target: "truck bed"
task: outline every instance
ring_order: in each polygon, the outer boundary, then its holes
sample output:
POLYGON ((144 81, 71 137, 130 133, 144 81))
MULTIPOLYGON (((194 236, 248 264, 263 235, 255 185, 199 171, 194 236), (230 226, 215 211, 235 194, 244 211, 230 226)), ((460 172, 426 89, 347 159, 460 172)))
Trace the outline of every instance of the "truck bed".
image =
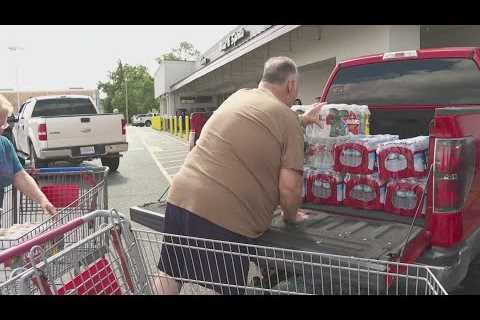
MULTIPOLYGON (((270 229, 255 242, 259 245, 286 248, 290 249, 348 256, 385 260, 390 260, 399 254, 410 227, 411 219, 383 213, 387 217, 391 216, 391 221, 381 220, 382 212, 372 212, 375 219, 368 219, 363 216, 369 213, 362 210, 347 208, 341 208, 346 209, 344 213, 334 213, 323 210, 305 210, 310 214, 310 218, 302 224, 296 225, 286 225, 277 211, 274 216, 270 229)), ((156 202, 129 209, 132 220, 154 230, 163 232, 163 220, 165 208, 165 202, 156 202)), ((412 227, 409 241, 418 236, 423 229, 421 225, 424 221, 420 220, 412 227)))

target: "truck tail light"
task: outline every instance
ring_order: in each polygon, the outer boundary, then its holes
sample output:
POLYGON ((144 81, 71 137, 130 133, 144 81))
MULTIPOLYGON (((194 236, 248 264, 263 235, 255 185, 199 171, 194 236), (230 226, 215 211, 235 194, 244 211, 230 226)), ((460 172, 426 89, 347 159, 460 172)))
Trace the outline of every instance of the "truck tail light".
POLYGON ((126 135, 126 126, 127 124, 125 119, 122 119, 121 121, 122 131, 122 135, 126 135))
POLYGON ((470 191, 475 171, 475 147, 473 139, 470 137, 465 138, 451 139, 435 139, 433 170, 433 212, 431 220, 432 244, 440 246, 451 246, 456 244, 462 239, 463 225, 463 209, 470 191))
POLYGON ((473 179, 475 159, 473 139, 469 138, 462 138, 460 139, 436 139, 435 145, 434 168, 434 175, 433 208, 435 213, 446 213, 457 212, 461 210, 468 194, 473 179))
POLYGON ((40 124, 38 127, 38 137, 39 141, 47 141, 47 125, 45 124, 40 124))

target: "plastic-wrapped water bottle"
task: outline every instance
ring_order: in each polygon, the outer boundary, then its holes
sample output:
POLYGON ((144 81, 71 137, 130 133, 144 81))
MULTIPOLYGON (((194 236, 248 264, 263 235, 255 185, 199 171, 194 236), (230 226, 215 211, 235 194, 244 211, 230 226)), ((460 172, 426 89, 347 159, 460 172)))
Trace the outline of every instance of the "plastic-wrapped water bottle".
POLYGON ((318 181, 314 181, 313 186, 313 192, 316 198, 327 199, 331 196, 332 192, 330 184, 326 181, 316 180, 318 181))
POLYGON ((368 169, 370 170, 374 170, 376 162, 376 152, 374 151, 368 153, 368 169))
POLYGON ((418 152, 414 154, 414 170, 418 172, 422 172, 426 170, 426 152, 418 152))
POLYGON ((390 172, 396 172, 404 170, 407 168, 407 161, 406 157, 402 154, 394 153, 389 153, 385 160, 385 168, 390 172))
POLYGON ((375 199, 376 197, 376 195, 373 189, 368 185, 363 185, 363 201, 365 202, 369 202, 375 199))
POLYGON ((415 192, 411 191, 406 191, 398 190, 394 195, 393 199, 393 203, 396 208, 401 209, 411 210, 415 208, 416 207, 417 199, 415 192))
POLYGON ((362 200, 363 196, 363 189, 362 185, 355 185, 352 189, 350 194, 351 198, 361 201, 364 201, 362 200))

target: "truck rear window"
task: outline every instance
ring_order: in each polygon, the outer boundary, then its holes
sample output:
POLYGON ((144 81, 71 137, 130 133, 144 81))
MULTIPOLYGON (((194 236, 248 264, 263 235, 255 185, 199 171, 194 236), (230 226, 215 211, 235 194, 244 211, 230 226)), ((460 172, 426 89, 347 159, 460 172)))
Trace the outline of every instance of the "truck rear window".
POLYGON ((79 98, 60 98, 56 99, 38 100, 35 105, 33 110, 32 117, 62 116, 75 115, 86 115, 97 114, 95 107, 89 99, 79 98))
POLYGON ((480 71, 472 59, 449 58, 447 59, 430 59, 393 61, 348 67, 339 70, 329 90, 326 101, 330 103, 364 104, 371 106, 380 105, 384 106, 391 105, 435 105, 468 104, 480 104, 480 71))

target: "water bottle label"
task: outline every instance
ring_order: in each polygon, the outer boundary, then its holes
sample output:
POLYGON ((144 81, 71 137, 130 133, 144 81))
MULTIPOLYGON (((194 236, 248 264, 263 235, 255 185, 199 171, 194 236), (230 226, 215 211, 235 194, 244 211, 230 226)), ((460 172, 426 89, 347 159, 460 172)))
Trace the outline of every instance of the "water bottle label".
POLYGON ((416 172, 422 172, 426 170, 426 164, 425 153, 423 152, 419 152, 414 154, 414 168, 416 172))

